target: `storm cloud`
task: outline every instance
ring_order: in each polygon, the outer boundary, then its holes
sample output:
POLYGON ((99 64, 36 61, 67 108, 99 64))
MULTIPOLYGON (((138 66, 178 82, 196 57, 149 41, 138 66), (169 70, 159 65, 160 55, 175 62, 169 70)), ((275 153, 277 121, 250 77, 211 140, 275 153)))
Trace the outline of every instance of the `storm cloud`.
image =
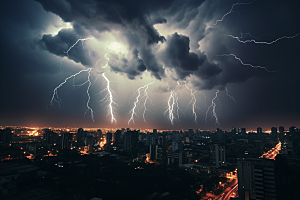
MULTIPOLYGON (((283 1, 239 1, 244 4, 234 6, 232 12, 228 13, 236 1, 232 0, 203 1, 155 0, 151 1, 91 0, 49 0, 24 1, 12 0, 1 5, 1 49, 2 61, 0 77, 2 98, 0 100, 1 119, 3 123, 14 124, 21 122, 27 124, 32 121, 45 125, 47 121, 63 125, 63 118, 57 117, 63 110, 45 111, 54 88, 69 76, 83 69, 91 68, 99 74, 105 70, 112 74, 110 78, 116 77, 112 85, 119 93, 121 118, 126 118, 128 113, 127 101, 138 87, 155 80, 155 84, 151 85, 156 96, 152 97, 159 106, 153 108, 150 121, 158 128, 169 128, 170 124, 161 111, 164 110, 168 93, 177 86, 177 81, 185 81, 193 91, 201 92, 207 96, 202 102, 213 99, 216 90, 220 90, 220 102, 225 102, 226 106, 217 103, 217 111, 220 116, 220 122, 224 128, 237 125, 245 126, 253 124, 257 115, 267 118, 271 117, 275 123, 285 119, 299 120, 300 108, 298 102, 299 51, 300 35, 291 39, 285 38, 272 44, 242 43, 228 35, 236 36, 241 41, 250 40, 270 42, 284 36, 294 36, 300 32, 299 2, 295 0, 283 1), (238 108, 225 93, 226 86, 239 104, 238 108), (124 48, 119 51, 111 48, 111 43, 119 43, 124 48), (236 55, 239 60, 227 55, 236 55), (103 69, 107 61, 109 67, 103 69), (77 40, 91 38, 82 42, 77 40), (73 44, 72 50, 67 52, 73 44), (138 81, 145 81, 138 85, 138 81), (123 83, 117 86, 118 81, 123 83), (123 89, 128 84, 127 89, 123 89)), ((63 105, 69 108, 64 118, 71 123, 81 122, 87 97, 85 88, 70 90, 66 90, 73 85, 67 83, 59 93, 65 101, 63 105), (83 92, 76 96, 78 91, 83 92)), ((199 125, 195 125, 188 115, 180 122, 171 128, 194 127, 215 127, 213 120, 205 124, 202 119, 207 107, 198 105, 203 110, 198 112, 199 125)), ((99 109, 95 116, 99 117, 101 126, 107 125, 104 111, 99 108, 100 97, 91 95, 91 107, 99 109)), ((105 84, 93 85, 92 90, 96 93, 102 90, 105 84)), ((80 77, 76 77, 75 82, 84 83, 87 74, 82 73, 80 77)), ((83 125, 96 126, 85 118, 83 125)), ((189 103, 189 95, 185 95, 182 101, 189 103)), ((265 126, 277 126, 268 121, 265 126)), ((126 122, 119 126, 127 126, 126 122)))

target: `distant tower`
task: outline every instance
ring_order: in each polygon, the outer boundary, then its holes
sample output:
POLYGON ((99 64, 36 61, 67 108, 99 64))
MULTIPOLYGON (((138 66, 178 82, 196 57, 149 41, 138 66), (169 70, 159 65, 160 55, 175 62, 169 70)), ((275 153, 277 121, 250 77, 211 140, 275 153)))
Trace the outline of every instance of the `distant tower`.
POLYGON ((272 127, 271 129, 271 133, 272 135, 276 135, 277 133, 277 127, 272 127))
POLYGON ((246 135, 246 128, 241 128, 241 133, 242 135, 246 135))
POLYGON ((236 128, 233 127, 231 132, 233 133, 231 134, 236 134, 237 132, 236 128))
POLYGON ((259 127, 257 129, 257 134, 262 134, 262 129, 263 128, 259 127))
POLYGON ((279 128, 279 133, 282 134, 284 133, 284 128, 285 127, 281 126, 279 128))

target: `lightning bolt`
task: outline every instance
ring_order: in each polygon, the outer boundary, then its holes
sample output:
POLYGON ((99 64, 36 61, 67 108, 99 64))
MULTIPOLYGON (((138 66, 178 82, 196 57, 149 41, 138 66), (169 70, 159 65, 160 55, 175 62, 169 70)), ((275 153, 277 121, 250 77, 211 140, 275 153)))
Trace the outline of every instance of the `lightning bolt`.
MULTIPOLYGON (((68 50, 64 52, 67 56, 69 56, 69 52, 80 40, 82 43, 82 45, 84 49, 83 43, 84 45, 84 41, 91 40, 93 39, 93 37, 91 38, 87 38, 81 39, 83 38, 78 39, 74 44, 70 46, 68 50)), ((66 57, 65 57, 60 61, 61 65, 60 63, 60 69, 62 66, 62 64, 66 57)), ((89 53, 90 55, 90 52, 89 53)))
POLYGON ((168 102, 168 107, 166 111, 165 110, 164 114, 168 113, 168 116, 171 123, 173 126, 174 120, 177 118, 174 115, 175 112, 177 116, 178 121, 179 119, 179 113, 178 111, 182 109, 179 108, 178 101, 178 96, 176 91, 179 86, 179 82, 177 86, 175 89, 176 90, 172 90, 168 99, 167 104, 168 102))
POLYGON ((114 105, 117 105, 117 103, 115 103, 113 95, 114 91, 110 88, 110 82, 107 77, 106 77, 104 73, 102 75, 105 80, 107 84, 106 88, 103 90, 101 91, 105 91, 106 90, 108 92, 106 96, 102 99, 102 101, 107 102, 108 102, 108 104, 107 108, 108 114, 106 115, 111 116, 111 123, 115 122, 113 121, 117 122, 117 121, 114 115, 115 114, 115 110, 114 105))
POLYGON ((69 51, 80 41, 81 41, 83 46, 84 41, 90 40, 94 38, 85 38, 83 39, 81 38, 77 40, 74 44, 70 46, 68 50, 65 52, 63 52, 67 54, 68 57, 69 55, 69 51))
POLYGON ((236 104, 237 104, 235 99, 233 99, 235 98, 230 95, 228 90, 226 86, 225 88, 227 96, 231 98, 235 103, 236 104))
POLYGON ((68 77, 56 87, 53 91, 52 97, 50 103, 46 106, 48 107, 49 105, 52 106, 57 102, 59 105, 59 107, 61 107, 60 104, 61 104, 61 100, 58 95, 58 89, 62 87, 69 79, 73 78, 73 86, 76 87, 80 87, 88 83, 87 93, 88 97, 87 103, 86 106, 87 106, 87 110, 85 111, 85 115, 89 110, 91 113, 91 117, 94 122, 94 113, 92 109, 89 105, 90 101, 90 96, 89 91, 91 84, 90 75, 91 75, 90 73, 92 69, 90 68, 88 69, 82 70, 68 77), (83 72, 88 72, 88 76, 87 81, 79 85, 75 85, 74 80, 76 76, 82 73, 83 72))
POLYGON ((145 100, 143 105, 144 109, 143 116, 144 122, 146 122, 145 118, 145 114, 148 109, 147 109, 146 105, 148 98, 152 103, 152 101, 149 97, 147 90, 148 90, 149 85, 153 84, 154 82, 147 84, 145 89, 144 92, 145 100))
MULTIPOLYGON (((104 72, 103 71, 102 76, 106 83, 106 88, 99 92, 101 93, 105 91, 107 91, 107 93, 105 97, 100 101, 102 101, 106 103, 108 103, 107 108, 107 116, 110 116, 111 118, 111 123, 115 122, 116 123, 117 121, 115 117, 115 106, 119 106, 118 105, 114 100, 114 96, 112 95, 116 93, 111 89, 110 84, 110 82, 108 78, 106 77, 104 72)), ((106 68, 108 66, 109 58, 108 59, 107 54, 105 54, 105 58, 107 59, 106 65, 101 68, 106 68)))
POLYGON ((245 44, 246 43, 264 44, 270 45, 279 41, 283 39, 290 39, 298 37, 300 34, 299 32, 298 34, 297 34, 293 36, 283 36, 279 38, 276 39, 276 40, 269 42, 257 41, 254 39, 248 40, 242 41, 244 40, 240 40, 240 37, 236 37, 231 35, 227 35, 230 37, 235 39, 240 42, 245 44))
POLYGON ((188 107, 191 103, 192 105, 192 110, 194 117, 196 124, 197 122, 197 115, 195 109, 197 108, 196 103, 196 99, 195 95, 196 91, 193 92, 192 89, 190 89, 186 84, 185 86, 190 92, 192 98, 188 105, 188 107))
POLYGON ((218 117, 215 110, 216 105, 214 101, 215 101, 215 99, 219 96, 217 96, 219 92, 219 90, 217 90, 215 94, 215 96, 212 100, 212 102, 210 106, 209 106, 207 110, 206 115, 205 121, 207 122, 207 116, 210 109, 212 106, 212 113, 215 118, 216 124, 220 125, 218 119, 218 117))
POLYGON ((146 105, 148 98, 151 102, 151 99, 150 99, 147 91, 149 86, 150 85, 154 83, 153 81, 152 83, 150 83, 144 86, 137 89, 138 96, 137 94, 136 101, 134 103, 133 107, 130 112, 131 113, 131 117, 128 122, 128 126, 132 120, 133 123, 135 123, 134 120, 134 115, 137 116, 136 112, 137 106, 140 100, 144 98, 145 98, 143 105, 144 110, 143 113, 143 118, 146 123, 145 116, 145 114, 148 109, 147 109, 146 105), (142 97, 141 95, 141 91, 144 91, 144 95, 142 97))
POLYGON ((278 72, 276 71, 270 71, 265 67, 261 66, 257 66, 250 64, 245 63, 239 58, 234 54, 225 54, 221 55, 216 55, 221 57, 228 56, 226 57, 232 56, 237 60, 243 65, 245 66, 249 66, 253 68, 259 68, 263 69, 268 72, 278 72))
POLYGON ((222 22, 226 16, 233 12, 236 12, 241 16, 239 12, 235 11, 233 11, 234 7, 238 5, 248 5, 256 1, 257 0, 252 1, 248 3, 239 3, 240 0, 238 0, 237 3, 233 4, 230 10, 230 11, 223 15, 221 19, 220 20, 216 20, 215 24, 213 25, 217 25, 218 22, 222 22))

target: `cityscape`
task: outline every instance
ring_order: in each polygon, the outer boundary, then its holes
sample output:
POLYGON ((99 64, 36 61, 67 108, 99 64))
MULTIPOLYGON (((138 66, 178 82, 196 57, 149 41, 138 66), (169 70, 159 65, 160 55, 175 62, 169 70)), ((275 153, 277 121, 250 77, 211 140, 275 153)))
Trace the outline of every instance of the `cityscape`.
POLYGON ((300 170, 300 97, 299 88, 300 4, 298 0, 183 0, 87 0, 12 0, 1 2, 0 11, 1 35, 0 46, 1 58, 0 79, 0 200, 203 200, 300 200, 299 190, 300 170))
POLYGON ((287 129, 281 126, 265 131, 258 127, 256 131, 249 131, 245 128, 235 128, 225 131, 218 128, 214 131, 196 129, 180 130, 133 130, 129 128, 116 129, 32 127, 1 127, 0 134, 1 154, 0 183, 1 199, 166 199, 216 199, 220 200, 239 199, 297 199, 300 161, 300 129, 293 126, 287 129))

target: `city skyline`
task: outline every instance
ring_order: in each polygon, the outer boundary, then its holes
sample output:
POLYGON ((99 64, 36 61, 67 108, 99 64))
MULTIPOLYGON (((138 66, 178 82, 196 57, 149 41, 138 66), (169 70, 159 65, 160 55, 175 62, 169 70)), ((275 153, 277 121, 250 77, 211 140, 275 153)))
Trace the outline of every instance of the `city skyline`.
POLYGON ((217 128, 228 130, 234 127, 255 130, 258 126, 265 130, 281 126, 288 130, 290 126, 300 127, 299 85, 297 81, 300 70, 297 60, 299 54, 300 28, 295 25, 300 23, 299 13, 300 7, 298 1, 273 1, 271 7, 269 1, 196 1, 188 1, 184 2, 173 0, 163 2, 117 1, 51 1, 38 0, 25 2, 16 0, 4 3, 1 9, 1 23, 7 29, 1 33, 1 51, 3 56, 1 70, 0 126, 78 127, 99 127, 172 130, 192 129, 213 130, 217 128))

